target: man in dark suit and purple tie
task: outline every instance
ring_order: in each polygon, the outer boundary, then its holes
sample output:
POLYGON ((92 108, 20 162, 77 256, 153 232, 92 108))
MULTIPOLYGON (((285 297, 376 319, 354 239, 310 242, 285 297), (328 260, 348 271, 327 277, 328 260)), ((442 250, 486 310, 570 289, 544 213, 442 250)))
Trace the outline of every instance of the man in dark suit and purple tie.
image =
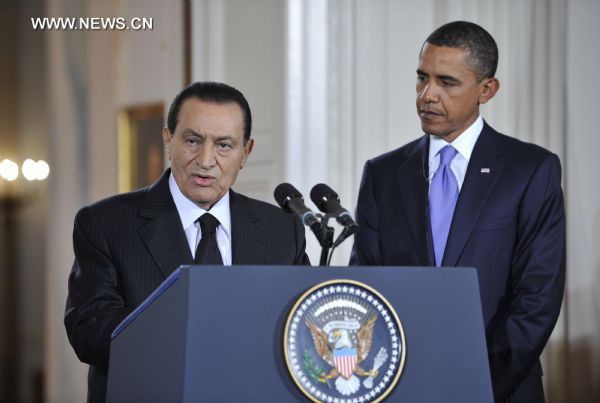
POLYGON ((75 260, 69 280, 69 289, 64 320, 69 340, 80 360, 91 365, 88 380, 88 402, 105 402, 111 331, 134 309, 177 267, 184 264, 239 265, 310 265, 305 249, 304 227, 297 217, 269 204, 237 194, 231 188, 252 150, 255 141, 251 138, 251 113, 246 99, 237 89, 221 83, 202 82, 192 84, 177 95, 170 107, 167 124, 162 133, 163 141, 172 166, 152 185, 136 191, 111 197, 81 209, 75 219, 73 238, 75 260))
POLYGON ((563 296, 565 275, 565 222, 560 161, 556 155, 536 145, 525 143, 497 132, 482 119, 478 107, 493 98, 499 88, 499 81, 494 77, 498 60, 497 46, 490 34, 477 24, 459 21, 442 25, 427 38, 420 52, 417 73, 417 109, 424 136, 400 148, 368 161, 365 166, 358 199, 356 214, 360 229, 356 237, 351 260, 353 264, 384 266, 453 266, 476 267, 478 274, 495 402, 544 403, 539 357, 552 332, 559 314, 563 296))

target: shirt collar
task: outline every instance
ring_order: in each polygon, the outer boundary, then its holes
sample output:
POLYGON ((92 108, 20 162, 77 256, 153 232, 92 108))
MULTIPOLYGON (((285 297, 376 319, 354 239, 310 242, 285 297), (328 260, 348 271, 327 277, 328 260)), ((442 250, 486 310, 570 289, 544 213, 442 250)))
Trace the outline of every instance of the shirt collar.
MULTIPOLYGON (((483 119, 480 114, 475 122, 455 139, 454 141, 450 143, 458 152, 462 156, 468 161, 469 161, 476 142, 483 128, 483 119)), ((443 139, 437 136, 429 135, 430 139, 429 157, 430 161, 436 156, 443 147, 449 144, 443 139)))
MULTIPOLYGON (((182 225, 184 230, 194 223, 199 217, 208 211, 203 209, 187 198, 181 191, 175 180, 172 171, 169 178, 169 188, 181 220, 182 225)), ((220 226, 231 241, 231 223, 229 190, 212 207, 209 211, 213 216, 219 220, 220 226)))

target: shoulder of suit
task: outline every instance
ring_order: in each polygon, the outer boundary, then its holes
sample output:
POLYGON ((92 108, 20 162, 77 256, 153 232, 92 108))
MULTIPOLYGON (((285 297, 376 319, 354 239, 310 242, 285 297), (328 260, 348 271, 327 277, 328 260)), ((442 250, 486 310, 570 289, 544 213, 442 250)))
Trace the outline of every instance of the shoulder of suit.
POLYGON ((369 165, 379 166, 400 165, 417 153, 422 153, 427 143, 427 139, 426 136, 422 136, 398 148, 380 155, 368 161, 369 165))
POLYGON ((246 196, 235 192, 231 195, 235 198, 238 204, 239 208, 243 208, 248 209, 262 217, 289 219, 295 217, 294 215, 286 212, 277 206, 273 204, 246 196))
POLYGON ((125 209, 130 208, 135 209, 139 209, 146 197, 149 187, 145 187, 134 191, 113 195, 92 203, 82 208, 82 209, 89 209, 95 211, 101 211, 119 209, 125 209))
POLYGON ((496 141, 500 142, 502 146, 507 152, 511 159, 523 159, 531 162, 544 160, 550 157, 554 157, 558 158, 556 154, 545 148, 536 144, 524 141, 517 138, 500 133, 488 126, 490 130, 490 134, 496 137, 496 141))

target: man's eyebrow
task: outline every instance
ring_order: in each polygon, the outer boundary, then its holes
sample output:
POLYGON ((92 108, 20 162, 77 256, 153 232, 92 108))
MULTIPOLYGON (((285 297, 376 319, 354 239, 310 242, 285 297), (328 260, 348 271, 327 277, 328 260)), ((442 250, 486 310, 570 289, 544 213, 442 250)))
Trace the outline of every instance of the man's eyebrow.
POLYGON ((194 130, 190 128, 185 128, 187 129, 184 129, 182 134, 185 135, 193 135, 197 137, 204 138, 207 136, 194 130))
POLYGON ((184 130, 183 128, 183 133, 186 134, 192 134, 196 135, 201 136, 201 134, 190 128, 185 128, 184 130))
POLYGON ((459 82, 461 81, 452 76, 448 75, 438 75, 437 78, 443 80, 448 81, 459 82))
POLYGON ((226 140, 233 141, 236 139, 233 136, 229 135, 224 135, 220 136, 217 136, 215 139, 215 141, 222 141, 226 140))
MULTIPOLYGON (((452 76, 448 75, 436 75, 435 77, 438 79, 451 82, 460 83, 460 80, 452 76)), ((417 72, 417 75, 429 77, 429 74, 420 69, 417 69, 416 74, 417 72)))
MULTIPOLYGON (((190 128, 187 128, 183 130, 183 135, 192 135, 200 138, 205 140, 211 136, 204 134, 203 134, 196 131, 190 128)), ((213 138, 215 142, 222 141, 235 141, 235 137, 233 135, 225 134, 224 135, 214 136, 213 138)))

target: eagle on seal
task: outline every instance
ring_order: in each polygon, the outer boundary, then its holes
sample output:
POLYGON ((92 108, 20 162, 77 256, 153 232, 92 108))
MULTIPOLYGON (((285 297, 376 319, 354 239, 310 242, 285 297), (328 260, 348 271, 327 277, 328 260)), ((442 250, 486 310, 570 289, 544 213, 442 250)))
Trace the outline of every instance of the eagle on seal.
POLYGON ((339 327, 330 329, 328 333, 310 321, 306 321, 313 340, 316 352, 326 363, 333 367, 328 374, 319 378, 319 382, 328 383, 329 379, 335 378, 335 385, 338 392, 345 396, 355 393, 360 387, 360 382, 357 376, 377 377, 377 370, 373 369, 369 371, 364 370, 360 365, 368 356, 371 349, 373 330, 377 317, 376 313, 372 313, 356 332, 356 346, 353 342, 350 330, 339 327))

